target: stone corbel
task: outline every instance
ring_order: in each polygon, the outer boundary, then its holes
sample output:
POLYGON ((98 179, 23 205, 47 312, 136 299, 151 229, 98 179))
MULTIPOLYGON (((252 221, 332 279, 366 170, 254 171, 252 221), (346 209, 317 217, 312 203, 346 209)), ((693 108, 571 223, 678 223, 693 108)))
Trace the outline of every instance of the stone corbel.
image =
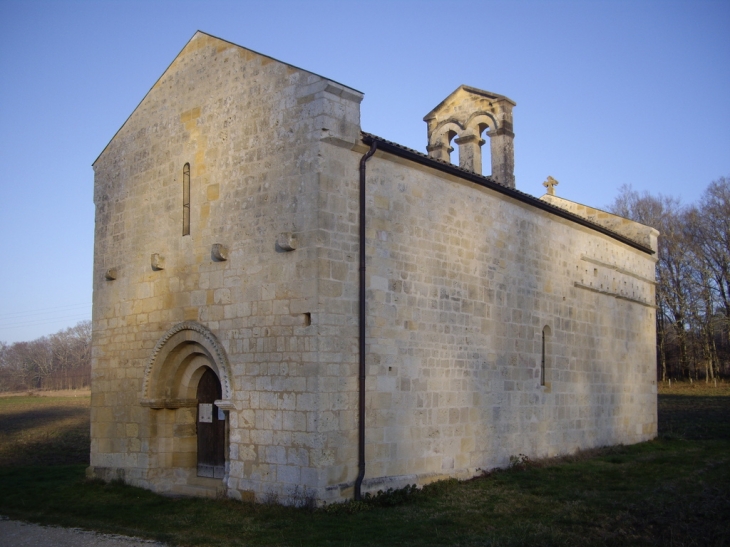
POLYGON ((109 268, 105 273, 105 279, 109 281, 118 279, 117 278, 117 274, 118 276, 117 269, 115 268, 109 268))
POLYGON ((211 255, 213 260, 219 262, 228 260, 228 249, 224 244, 216 243, 212 245, 211 255))
POLYGON ((277 250, 285 252, 289 252, 297 249, 298 245, 297 236, 291 233, 287 232, 286 233, 282 233, 277 236, 276 244, 277 250))
POLYGON ((151 266, 153 270, 157 271, 165 269, 165 257, 157 253, 151 254, 151 266))

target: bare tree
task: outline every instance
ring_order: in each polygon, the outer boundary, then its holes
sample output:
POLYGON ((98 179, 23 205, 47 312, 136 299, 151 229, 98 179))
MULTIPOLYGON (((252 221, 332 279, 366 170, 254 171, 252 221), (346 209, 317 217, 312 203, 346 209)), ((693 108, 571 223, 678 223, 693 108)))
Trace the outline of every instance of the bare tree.
POLYGON ((720 341, 724 347, 730 347, 730 179, 722 177, 708 186, 701 199, 699 208, 702 221, 698 230, 698 244, 701 250, 701 257, 710 278, 709 289, 712 293, 712 297, 717 303, 717 317, 721 318, 720 325, 720 341))
POLYGON ((48 337, 42 337, 29 342, 20 342, 12 345, 17 365, 17 370, 22 372, 26 380, 32 388, 39 389, 43 387, 43 379, 53 372, 53 354, 48 337))
POLYGON ((72 327, 32 341, 7 344, 0 342, 0 389, 7 390, 14 389, 75 388, 89 385, 90 377, 91 345, 91 322, 85 321, 72 327))
POLYGON ((687 339, 685 330, 687 318, 686 286, 687 280, 685 235, 682 229, 682 219, 683 211, 677 199, 661 195, 656 197, 645 192, 640 194, 627 185, 623 185, 619 190, 619 194, 612 205, 608 205, 608 210, 623 217, 654 227, 660 231, 658 258, 656 271, 657 283, 657 346, 662 380, 667 379, 667 342, 670 337, 677 342, 679 353, 679 363, 683 375, 688 375, 689 369, 687 350, 687 339))
POLYGON ((657 331, 658 367, 663 381, 671 374, 697 378, 703 375, 708 380, 722 373, 727 366, 730 349, 730 179, 722 178, 709 185, 697 206, 683 207, 676 198, 635 193, 630 186, 622 187, 618 196, 608 209, 614 213, 657 228, 660 232, 658 259, 656 268, 657 286, 657 331))

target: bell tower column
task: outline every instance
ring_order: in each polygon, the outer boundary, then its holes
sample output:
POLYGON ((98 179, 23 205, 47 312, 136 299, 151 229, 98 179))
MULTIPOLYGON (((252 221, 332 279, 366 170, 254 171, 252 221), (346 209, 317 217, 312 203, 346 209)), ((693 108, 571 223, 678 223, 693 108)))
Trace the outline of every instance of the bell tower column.
POLYGON ((466 134, 453 140, 459 147, 459 164, 461 168, 469 170, 482 175, 482 156, 481 147, 485 142, 479 135, 471 134, 466 134))
POLYGON ((427 151, 429 156, 439 160, 450 161, 450 154, 454 149, 448 143, 440 142, 435 142, 437 143, 427 145, 427 151))
POLYGON ((515 188, 514 166, 514 133, 503 126, 486 134, 490 137, 491 157, 491 175, 493 179, 503 185, 511 188, 515 188))

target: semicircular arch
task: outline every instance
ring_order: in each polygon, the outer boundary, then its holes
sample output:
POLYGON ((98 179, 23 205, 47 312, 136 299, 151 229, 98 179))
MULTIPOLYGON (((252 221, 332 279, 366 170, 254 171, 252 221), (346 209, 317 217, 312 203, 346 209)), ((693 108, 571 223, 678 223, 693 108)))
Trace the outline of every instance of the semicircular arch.
POLYGON ((499 128, 497 120, 490 112, 479 111, 473 113, 466 122, 465 127, 468 128, 476 128, 475 132, 480 135, 487 128, 493 131, 499 128))
POLYGON ((438 143, 449 145, 452 138, 461 134, 465 130, 455 119, 448 119, 438 125, 432 133, 430 145, 438 143))
POLYGON ((214 334, 206 327, 196 322, 189 321, 176 324, 162 336, 155 346, 145 369, 141 399, 143 405, 160 408, 173 408, 185 401, 194 398, 197 382, 207 366, 215 372, 221 384, 223 401, 231 401, 232 393, 232 375, 226 352, 214 334))

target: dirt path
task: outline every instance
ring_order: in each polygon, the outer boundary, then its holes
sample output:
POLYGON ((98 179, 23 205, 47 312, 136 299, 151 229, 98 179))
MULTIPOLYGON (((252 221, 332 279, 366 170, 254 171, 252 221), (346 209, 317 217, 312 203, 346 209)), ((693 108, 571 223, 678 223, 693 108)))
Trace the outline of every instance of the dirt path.
POLYGON ((91 532, 73 528, 64 528, 32 524, 9 520, 0 517, 0 544, 4 547, 136 547, 165 547, 164 544, 139 538, 91 532))

